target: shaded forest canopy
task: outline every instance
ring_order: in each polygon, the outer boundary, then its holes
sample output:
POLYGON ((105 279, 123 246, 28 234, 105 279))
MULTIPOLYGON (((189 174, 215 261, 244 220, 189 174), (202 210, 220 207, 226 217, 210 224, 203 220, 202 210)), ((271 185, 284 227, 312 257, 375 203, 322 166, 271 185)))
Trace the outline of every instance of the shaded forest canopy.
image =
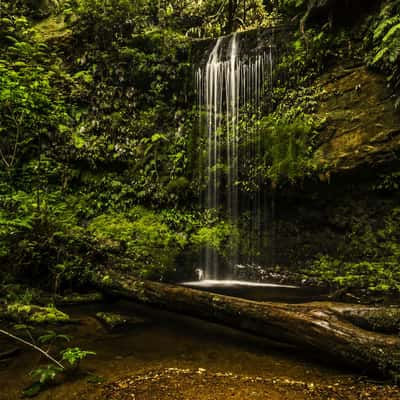
MULTIPOLYGON (((394 125, 400 100, 400 1, 390 0, 380 2, 317 0, 232 0, 174 1, 82 0, 0 1, 0 258, 3 283, 16 278, 45 283, 56 293, 85 282, 97 264, 132 270, 139 276, 159 280, 176 279, 176 267, 180 276, 190 276, 196 255, 205 245, 217 249, 222 259, 231 246, 238 246, 244 257, 247 253, 245 212, 238 232, 222 215, 201 209, 200 198, 205 186, 201 157, 204 141, 199 129, 193 81, 193 55, 203 40, 232 32, 286 25, 294 27, 288 37, 287 52, 275 69, 276 79, 269 112, 256 119, 257 132, 243 131, 243 146, 256 139, 263 148, 263 156, 252 160, 240 171, 238 184, 243 197, 262 191, 278 203, 277 219, 265 236, 267 252, 280 241, 279 253, 286 255, 271 261, 271 267, 290 268, 329 284, 385 292, 400 291, 398 190, 400 173, 397 161, 398 143, 388 143, 382 163, 379 152, 358 161, 348 158, 346 170, 319 150, 330 141, 333 111, 320 112, 328 89, 322 90, 334 71, 364 65, 370 75, 384 77, 378 86, 392 106, 388 119, 394 125), (329 228, 319 239, 317 226, 322 221, 329 228), (333 201, 322 194, 327 190, 336 196, 333 201)), ((398 136, 392 129, 379 143, 398 136)), ((348 89, 338 89, 337 99, 348 89)))

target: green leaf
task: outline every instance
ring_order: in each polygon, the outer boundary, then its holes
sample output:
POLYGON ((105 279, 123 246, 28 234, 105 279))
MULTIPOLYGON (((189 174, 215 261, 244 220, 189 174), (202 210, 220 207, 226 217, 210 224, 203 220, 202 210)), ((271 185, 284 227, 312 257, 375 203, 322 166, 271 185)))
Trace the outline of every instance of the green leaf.
POLYGON ((79 361, 85 358, 89 355, 96 355, 96 353, 92 351, 81 350, 78 346, 74 348, 68 348, 64 350, 61 352, 62 356, 62 360, 67 361, 72 366, 76 365, 79 361))
POLYGON ((31 372, 30 374, 32 378, 38 380, 42 385, 54 380, 58 373, 63 371, 62 370, 62 369, 52 364, 50 364, 43 367, 40 367, 32 371, 31 372))
POLYGON ((400 32, 400 23, 398 24, 393 26, 386 34, 382 40, 383 43, 385 43, 391 39, 394 34, 395 36, 396 32, 400 32))
POLYGON ((23 395, 26 397, 33 397, 40 393, 43 389, 43 385, 39 382, 35 382, 23 390, 23 395))
POLYGON ((163 140, 167 140, 167 138, 164 134, 158 133, 151 135, 151 140, 153 143, 156 142, 163 140))
POLYGON ((375 56, 372 62, 372 64, 377 64, 389 50, 389 48, 387 47, 385 47, 379 51, 375 56))
POLYGON ((78 149, 80 149, 84 147, 86 143, 86 142, 84 138, 80 136, 78 132, 74 132, 72 135, 72 138, 74 146, 78 149))

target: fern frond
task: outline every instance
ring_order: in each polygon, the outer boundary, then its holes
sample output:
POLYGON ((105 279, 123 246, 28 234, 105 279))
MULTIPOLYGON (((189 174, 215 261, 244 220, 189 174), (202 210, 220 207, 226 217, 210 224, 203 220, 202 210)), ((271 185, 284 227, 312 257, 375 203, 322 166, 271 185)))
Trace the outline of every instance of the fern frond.
POLYGON ((375 30, 374 29, 373 38, 375 40, 377 40, 383 36, 387 30, 400 23, 400 16, 396 15, 392 17, 387 19, 383 19, 383 21, 379 23, 379 24, 375 30))
POLYGON ((391 27, 382 40, 383 43, 385 43, 389 41, 389 40, 393 38, 393 37, 397 32, 399 35, 400 31, 400 23, 397 24, 391 27))
POLYGON ((372 65, 376 64, 380 61, 382 60, 382 59, 389 50, 389 48, 388 47, 384 47, 376 54, 372 61, 372 65))
POLYGON ((391 49, 390 47, 389 62, 393 64, 394 63, 399 59, 400 55, 400 43, 398 43, 397 46, 392 44, 391 49))

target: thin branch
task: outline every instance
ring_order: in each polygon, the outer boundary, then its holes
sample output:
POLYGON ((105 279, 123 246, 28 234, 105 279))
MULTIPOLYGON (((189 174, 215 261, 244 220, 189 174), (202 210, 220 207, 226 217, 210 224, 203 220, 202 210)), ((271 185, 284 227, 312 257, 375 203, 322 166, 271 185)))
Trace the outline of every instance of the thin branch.
POLYGON ((222 2, 220 7, 216 13, 215 15, 211 16, 208 18, 208 22, 212 22, 216 20, 217 20, 224 10, 225 6, 226 6, 227 0, 226 0, 222 2))
POLYGON ((7 169, 10 168, 10 165, 5 157, 5 156, 0 148, 0 156, 7 169))
POLYGON ((12 157, 10 161, 10 165, 11 167, 14 163, 16 156, 20 134, 20 128, 24 117, 25 111, 22 111, 22 112, 18 121, 17 119, 14 112, 12 108, 10 106, 10 109, 11 115, 14 121, 17 133, 16 134, 15 143, 13 152, 12 157))
POLYGON ((45 351, 39 347, 23 339, 8 332, 4 330, 0 329, 0 333, 1 333, 9 337, 26 345, 40 352, 41 353, 58 366, 63 370, 65 370, 65 367, 58 361, 51 356, 45 351))

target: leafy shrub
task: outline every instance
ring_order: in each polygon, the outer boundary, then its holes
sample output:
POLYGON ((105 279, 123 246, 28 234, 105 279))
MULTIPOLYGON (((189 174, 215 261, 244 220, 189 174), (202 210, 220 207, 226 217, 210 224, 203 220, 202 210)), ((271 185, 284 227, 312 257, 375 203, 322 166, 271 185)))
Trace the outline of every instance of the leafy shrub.
POLYGON ((325 256, 322 256, 314 262, 310 268, 305 271, 306 275, 316 277, 320 280, 336 287, 344 287, 350 289, 366 289, 373 292, 389 292, 396 293, 400 292, 400 268, 397 262, 384 261, 376 262, 371 261, 351 262, 346 262, 325 256))
POLYGON ((161 278, 173 270, 175 266, 174 260, 187 242, 186 236, 171 230, 158 215, 153 212, 139 207, 135 207, 125 213, 115 213, 103 214, 95 218, 88 226, 88 230, 93 236, 102 251, 107 254, 107 262, 113 265, 132 269, 139 275, 146 278, 161 278))
POLYGON ((62 361, 67 361, 71 367, 76 368, 79 366, 80 362, 88 356, 91 355, 96 355, 96 353, 92 351, 83 350, 78 347, 73 347, 75 348, 67 348, 61 351, 62 359, 62 361))
POLYGON ((210 226, 202 226, 193 234, 191 239, 193 244, 199 247, 207 247, 216 251, 221 255, 227 257, 238 247, 239 233, 235 225, 222 221, 220 221, 210 226))
POLYGON ((84 255, 88 248, 88 243, 85 230, 79 223, 77 216, 78 210, 74 210, 74 203, 77 199, 72 196, 66 199, 61 192, 45 193, 41 191, 30 193, 20 191, 13 194, 8 194, 0 197, 2 208, 0 223, 1 257, 5 265, 11 265, 15 274, 38 279, 42 277, 52 275, 53 290, 58 291, 61 281, 73 281, 81 273, 80 280, 84 281, 85 269, 85 262, 84 255))
POLYGON ((260 191, 260 185, 264 185, 269 182, 276 184, 283 184, 287 182, 293 182, 299 179, 303 179, 311 174, 314 168, 312 157, 315 144, 316 132, 313 119, 302 113, 291 120, 274 113, 260 119, 254 120, 250 122, 243 120, 244 127, 242 131, 247 133, 241 140, 239 150, 241 157, 244 161, 239 183, 244 191, 260 191), (253 148, 259 149, 255 155, 253 148))
MULTIPOLYGON (((32 371, 31 370, 30 376, 35 381, 23 391, 24 396, 29 397, 33 397, 50 386, 55 380, 59 374, 67 370, 63 364, 57 362, 57 364, 51 364, 39 367, 32 371)), ((66 348, 61 351, 62 360, 69 364, 68 372, 74 372, 78 370, 81 361, 90 355, 96 355, 96 352, 84 350, 78 347, 73 348, 66 348)), ((61 337, 64 335, 55 335, 61 337)))
POLYGON ((316 277, 321 280, 335 286, 360 289, 366 289, 370 291, 400 293, 400 208, 393 208, 389 214, 379 224, 374 226, 369 220, 362 219, 352 224, 351 232, 347 234, 339 249, 340 257, 334 258, 324 255, 319 255, 310 267, 304 271, 306 275, 316 277))
POLYGON ((396 107, 400 107, 400 17, 400 1, 396 0, 390 0, 383 3, 378 17, 373 21, 371 34, 367 39, 372 49, 368 54, 367 58, 371 66, 375 67, 382 71, 388 75, 388 82, 396 94, 396 107))

